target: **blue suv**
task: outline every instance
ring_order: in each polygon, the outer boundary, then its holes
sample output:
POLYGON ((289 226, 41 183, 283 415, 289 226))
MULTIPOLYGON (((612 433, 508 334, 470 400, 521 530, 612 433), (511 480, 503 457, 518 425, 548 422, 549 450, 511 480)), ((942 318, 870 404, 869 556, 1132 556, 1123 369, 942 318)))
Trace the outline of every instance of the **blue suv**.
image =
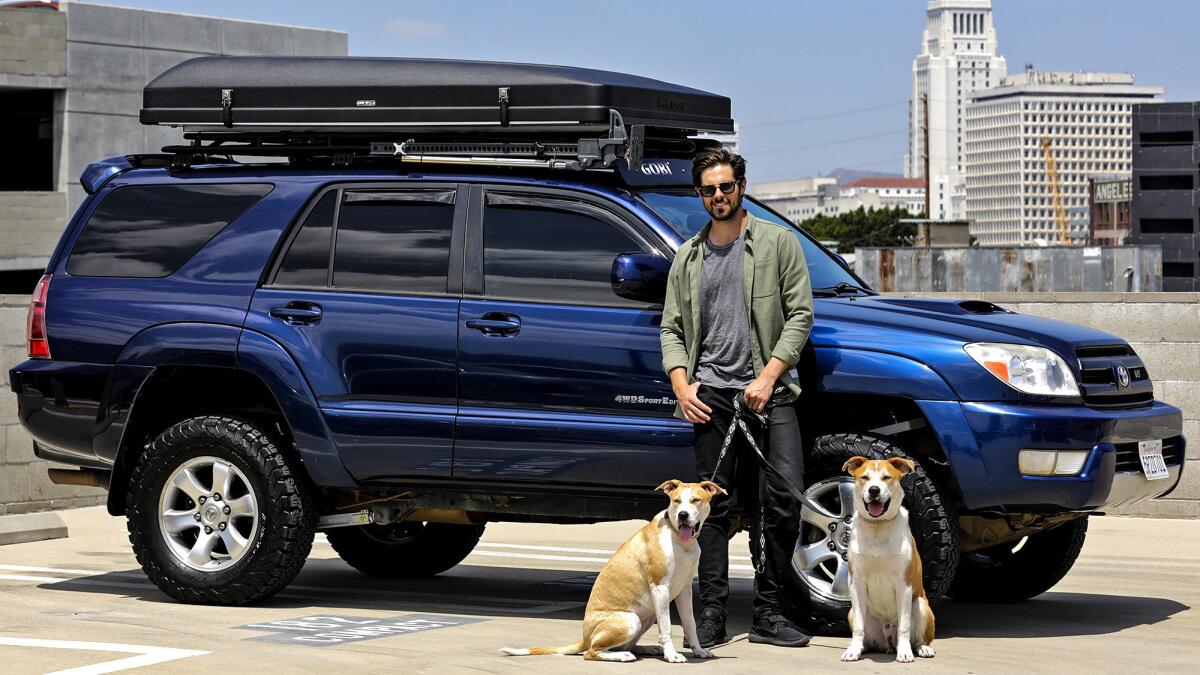
MULTIPOLYGON (((674 401, 658 348, 662 297, 671 257, 709 218, 690 185, 690 163, 678 155, 616 163, 606 170, 355 163, 235 163, 207 153, 181 163, 178 155, 130 155, 95 162, 81 176, 88 195, 65 230, 30 304, 29 359, 12 368, 10 382, 39 457, 77 467, 50 469, 55 482, 105 486, 110 514, 126 516, 132 548, 148 577, 166 593, 185 602, 236 604, 258 601, 286 587, 302 567, 318 528, 348 563, 368 574, 414 578, 445 572, 469 555, 489 521, 580 523, 648 517, 662 506, 652 488, 666 478, 694 476, 691 425, 672 416, 674 401)), ((1105 332, 1015 313, 986 302, 884 297, 871 290, 843 261, 775 212, 749 197, 745 208, 794 232, 804 249, 813 285, 815 324, 799 365, 804 394, 796 403, 808 454, 807 493, 823 509, 805 508, 793 562, 795 592, 810 593, 819 626, 843 627, 848 603, 846 548, 853 490, 839 468, 850 455, 911 457, 920 467, 906 479, 907 497, 931 595, 983 601, 1019 601, 1046 591, 1068 572, 1083 544, 1089 514, 1169 493, 1179 481, 1184 451, 1180 410, 1153 399, 1150 374, 1126 341, 1105 332)))

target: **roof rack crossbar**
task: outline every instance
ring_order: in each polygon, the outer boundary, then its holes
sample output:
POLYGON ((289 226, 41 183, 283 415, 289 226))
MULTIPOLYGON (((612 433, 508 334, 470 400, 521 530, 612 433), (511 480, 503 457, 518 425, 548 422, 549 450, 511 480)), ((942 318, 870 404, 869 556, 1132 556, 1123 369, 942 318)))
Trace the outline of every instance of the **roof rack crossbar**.
POLYGON ((626 159, 632 171, 640 169, 646 138, 645 125, 631 125, 627 133, 623 118, 617 110, 610 110, 608 130, 602 135, 583 137, 574 142, 562 140, 522 140, 505 141, 448 139, 444 137, 411 138, 401 141, 380 139, 376 133, 356 132, 322 134, 273 132, 259 134, 243 132, 231 133, 195 132, 184 134, 191 144, 164 146, 163 152, 174 154, 172 170, 183 170, 212 154, 270 157, 329 157, 337 164, 349 164, 354 157, 395 158, 402 162, 419 163, 465 164, 581 170, 610 167, 620 159, 626 159))

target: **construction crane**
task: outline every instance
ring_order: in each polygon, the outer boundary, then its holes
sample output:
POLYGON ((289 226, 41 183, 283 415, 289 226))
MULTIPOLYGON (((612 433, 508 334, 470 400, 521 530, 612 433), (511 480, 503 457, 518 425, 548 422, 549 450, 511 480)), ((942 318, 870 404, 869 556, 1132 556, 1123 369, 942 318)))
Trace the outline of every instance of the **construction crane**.
POLYGON ((1059 177, 1055 165, 1051 142, 1049 136, 1043 136, 1040 143, 1045 155, 1049 184, 1057 229, 1059 245, 1069 245, 1069 224, 1062 198, 1059 177))

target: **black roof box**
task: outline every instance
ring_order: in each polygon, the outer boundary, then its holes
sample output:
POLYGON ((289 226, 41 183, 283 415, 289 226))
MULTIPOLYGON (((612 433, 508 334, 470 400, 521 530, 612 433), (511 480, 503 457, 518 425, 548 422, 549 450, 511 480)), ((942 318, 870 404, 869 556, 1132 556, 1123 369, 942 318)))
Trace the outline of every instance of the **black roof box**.
POLYGON ((341 57, 198 57, 172 67, 146 85, 140 117, 142 124, 180 126, 191 132, 369 132, 420 133, 462 131, 521 133, 525 132, 607 130, 615 110, 625 124, 666 129, 728 133, 733 131, 729 98, 698 90, 628 74, 561 66, 425 59, 341 57))

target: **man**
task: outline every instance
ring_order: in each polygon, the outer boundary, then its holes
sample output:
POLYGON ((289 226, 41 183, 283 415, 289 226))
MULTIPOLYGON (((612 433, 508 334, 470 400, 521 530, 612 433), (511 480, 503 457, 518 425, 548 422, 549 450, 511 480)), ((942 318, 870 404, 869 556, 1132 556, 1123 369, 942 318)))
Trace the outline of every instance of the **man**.
POLYGON ((805 646, 811 637, 785 616, 788 607, 806 621, 810 602, 805 591, 785 595, 791 556, 798 537, 799 509, 782 483, 757 466, 758 458, 739 434, 718 468, 717 459, 734 414, 734 398, 741 392, 754 411, 768 409, 769 429, 764 434, 751 423, 766 457, 797 486, 802 486, 803 463, 800 432, 793 404, 800 392, 795 367, 812 325, 812 296, 804 254, 795 234, 778 225, 751 215, 742 206, 745 189, 745 160, 721 148, 704 149, 693 158, 692 181, 711 219, 701 232, 680 247, 669 274, 661 332, 663 363, 678 401, 675 415, 692 422, 698 475, 730 489, 731 496, 713 500, 712 512, 698 536, 702 551, 699 566, 701 617, 698 633, 702 648, 725 642, 731 497, 747 507, 746 514, 751 521, 751 546, 756 568, 753 629, 749 641, 784 646, 805 646), (749 489, 739 489, 738 475, 753 475, 749 489))

